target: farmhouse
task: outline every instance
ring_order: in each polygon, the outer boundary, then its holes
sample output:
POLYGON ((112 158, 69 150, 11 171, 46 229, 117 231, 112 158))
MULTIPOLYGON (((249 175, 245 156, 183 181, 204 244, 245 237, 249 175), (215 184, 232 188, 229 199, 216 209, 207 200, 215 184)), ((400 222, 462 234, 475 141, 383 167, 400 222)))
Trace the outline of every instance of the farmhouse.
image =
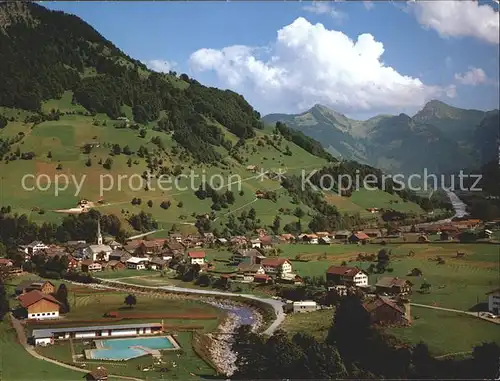
POLYGON ((125 251, 121 250, 114 250, 113 252, 109 254, 109 261, 113 261, 114 260, 119 261, 123 263, 127 263, 125 262, 132 257, 132 255, 125 251))
POLYGON ((91 259, 88 259, 81 262, 81 268, 83 272, 93 272, 102 271, 102 266, 100 263, 96 262, 91 259))
POLYGON ((280 273, 284 275, 293 271, 292 266, 289 260, 285 258, 266 258, 261 261, 261 265, 263 266, 266 273, 272 274, 276 274, 280 273))
POLYGON ((110 261, 106 263, 101 267, 105 270, 117 271, 122 270, 126 268, 125 264, 117 260, 110 260, 110 261))
POLYGON ((318 243, 324 245, 328 245, 332 243, 330 242, 332 242, 330 237, 326 236, 322 237, 321 236, 318 240, 318 243))
POLYGON ((233 236, 235 237, 231 237, 230 241, 231 245, 240 247, 246 245, 248 241, 246 237, 242 236, 233 236))
POLYGON ((487 293, 488 297, 488 308, 489 312, 494 313, 492 314, 499 315, 500 313, 500 288, 487 293))
POLYGON ((163 247, 165 240, 161 239, 157 239, 159 240, 143 241, 141 242, 135 251, 136 256, 137 255, 144 256, 148 256, 160 253, 163 247))
POLYGON ((215 241, 216 244, 222 245, 226 245, 228 244, 228 240, 225 238, 217 238, 215 241))
POLYGON ((352 234, 352 232, 347 230, 339 230, 341 231, 336 231, 333 235, 334 239, 339 240, 347 240, 352 234))
POLYGON ((382 325, 398 325, 402 326, 410 324, 411 319, 409 311, 409 303, 401 305, 387 298, 377 297, 377 298, 362 305, 370 316, 370 320, 374 323, 382 325))
POLYGON ((287 234, 281 234, 280 237, 280 241, 285 242, 290 242, 295 240, 295 239, 294 235, 286 233, 287 234))
POLYGON ((96 369, 90 372, 86 375, 86 380, 89 381, 107 381, 108 379, 108 373, 107 369, 99 365, 96 369))
POLYGON ((396 277, 381 277, 375 286, 378 293, 384 293, 396 295, 402 294, 406 294, 411 292, 411 286, 410 282, 404 279, 396 277))
POLYGON ((37 253, 37 252, 48 248, 49 246, 40 241, 34 241, 27 245, 23 245, 19 246, 19 249, 26 254, 32 255, 37 253))
POLYGON ((253 239, 250 241, 252 249, 253 248, 262 248, 261 240, 258 238, 254 239, 253 239))
POLYGON ((32 331, 32 338, 35 345, 41 345, 52 344, 57 340, 63 340, 73 338, 90 338, 112 336, 110 337, 123 336, 138 336, 162 333, 162 323, 143 323, 141 324, 108 325, 106 326, 97 326, 58 328, 36 329, 32 331))
POLYGON ((39 319, 41 320, 58 318, 60 305, 58 301, 51 295, 45 294, 37 290, 33 290, 29 292, 21 295, 18 297, 21 307, 26 310, 27 318, 30 319, 39 319))
POLYGON ((146 258, 132 257, 126 261, 126 265, 128 269, 142 270, 146 268, 146 264, 150 261, 146 258))
POLYGON ((354 267, 336 266, 331 266, 327 269, 326 276, 327 282, 337 285, 352 285, 360 287, 364 287, 368 286, 368 275, 364 272, 358 268, 354 267))
POLYGON ((238 265, 238 271, 239 273, 252 274, 252 275, 259 274, 265 274, 265 272, 264 267, 260 264, 254 264, 242 263, 238 265))
POLYGON ((205 263, 205 261, 206 255, 204 251, 189 251, 187 255, 189 259, 190 264, 194 265, 195 264, 204 265, 205 263))
POLYGON ((261 244, 261 248, 266 249, 271 249, 273 246, 273 238, 270 236, 261 236, 260 239, 261 244))
POLYGON ((242 249, 244 250, 239 250, 235 253, 233 255, 231 258, 234 263, 243 263, 241 262, 250 263, 260 263, 262 259, 266 258, 257 250, 255 249, 242 249))
POLYGON ((149 261, 148 266, 151 270, 162 270, 166 268, 168 261, 158 257, 156 257, 154 258, 153 258, 149 261))
POLYGON ((42 293, 48 295, 55 293, 55 285, 49 281, 37 280, 27 280, 22 282, 17 286, 15 291, 17 295, 24 294, 34 290, 40 291, 42 293))
POLYGON ((368 241, 369 241, 370 237, 366 234, 363 232, 356 232, 351 235, 348 240, 349 240, 350 243, 364 243, 368 241))
POLYGON ((378 229, 364 229, 363 231, 368 237, 373 238, 378 238, 382 236, 382 232, 378 229))
POLYGON ((269 275, 265 274, 256 274, 254 277, 254 282, 259 283, 263 283, 265 284, 272 283, 272 279, 269 275))

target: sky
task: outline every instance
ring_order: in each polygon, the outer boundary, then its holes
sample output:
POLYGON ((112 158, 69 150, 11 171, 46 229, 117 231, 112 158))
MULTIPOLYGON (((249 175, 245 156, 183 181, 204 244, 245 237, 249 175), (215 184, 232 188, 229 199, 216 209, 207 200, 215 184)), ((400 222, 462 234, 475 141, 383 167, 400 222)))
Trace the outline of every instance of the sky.
POLYGON ((499 25, 498 4, 494 1, 433 1, 422 2, 380 2, 376 1, 320 2, 303 1, 159 2, 42 2, 48 9, 59 10, 78 15, 124 52, 157 71, 184 73, 206 85, 233 90, 241 94, 263 115, 270 113, 300 113, 319 103, 354 118, 363 119, 379 114, 398 114, 403 112, 412 115, 431 99, 437 99, 457 107, 487 110, 499 108, 499 25))

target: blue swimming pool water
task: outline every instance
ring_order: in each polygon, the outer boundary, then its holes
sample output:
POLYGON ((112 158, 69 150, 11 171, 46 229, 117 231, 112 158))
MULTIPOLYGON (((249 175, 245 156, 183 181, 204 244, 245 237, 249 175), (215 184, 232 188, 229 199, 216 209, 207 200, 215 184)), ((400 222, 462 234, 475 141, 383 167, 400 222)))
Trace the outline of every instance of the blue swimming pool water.
POLYGON ((96 341, 97 347, 100 349, 94 349, 90 351, 91 359, 114 360, 124 360, 141 356, 146 354, 147 352, 137 348, 130 348, 134 346, 140 346, 158 350, 175 348, 174 346, 168 337, 149 337, 145 338, 112 339, 96 341))

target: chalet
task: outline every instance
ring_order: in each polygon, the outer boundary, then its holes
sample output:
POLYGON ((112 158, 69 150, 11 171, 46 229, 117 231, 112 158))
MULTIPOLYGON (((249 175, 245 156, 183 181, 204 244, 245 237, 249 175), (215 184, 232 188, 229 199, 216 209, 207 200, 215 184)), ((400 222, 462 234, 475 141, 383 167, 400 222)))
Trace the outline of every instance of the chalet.
POLYGON ((23 245, 19 246, 20 251, 24 252, 24 253, 29 255, 33 255, 40 251, 48 248, 49 246, 40 241, 34 241, 27 245, 23 245))
POLYGON ((107 369, 101 366, 98 366, 97 368, 88 373, 87 372, 86 379, 88 381, 107 381, 108 379, 108 373, 107 369))
POLYGON ((249 273, 253 275, 258 274, 265 274, 265 272, 264 267, 260 264, 259 264, 240 263, 238 266, 238 272, 241 273, 249 273))
POLYGON ((318 239, 318 243, 322 245, 330 245, 332 242, 331 238, 327 236, 323 236, 325 237, 321 237, 318 239))
POLYGON ((108 325, 104 326, 71 327, 61 328, 54 328, 34 329, 32 332, 31 340, 36 345, 43 345, 52 344, 59 340, 66 340, 72 338, 80 339, 85 337, 85 339, 99 337, 115 337, 153 335, 161 333, 163 329, 162 323, 140 323, 138 324, 108 325))
POLYGON ((204 265, 205 263, 206 255, 204 251, 191 251, 187 254, 189 261, 189 263, 193 265, 194 264, 204 265))
POLYGON ((410 324, 411 320, 409 309, 409 303, 402 305, 395 302, 388 298, 378 297, 371 301, 364 303, 363 306, 369 315, 372 323, 383 325, 392 325, 405 326, 410 324))
POLYGON ((256 264, 261 262, 265 257, 258 250, 254 249, 245 249, 243 250, 239 250, 235 253, 232 255, 231 260, 235 263, 243 263, 241 262, 247 263, 256 264))
POLYGON ((157 239, 159 240, 146 240, 141 242, 135 251, 135 254, 139 256, 149 256, 158 254, 162 251, 165 240, 161 239, 157 239))
POLYGON ((273 238, 270 236, 262 236, 260 237, 261 247, 263 249, 271 249, 273 246, 273 238))
POLYGON ((272 279, 269 275, 265 274, 256 274, 254 277, 254 282, 257 283, 262 283, 267 284, 272 283, 272 279))
POLYGON ((269 274, 279 274, 277 273, 285 274, 293 272, 292 265, 288 259, 284 258, 272 257, 274 258, 266 258, 261 261, 261 265, 264 267, 264 271, 269 274))
POLYGON ((115 250, 109 254, 109 261, 115 260, 123 263, 127 263, 125 262, 133 256, 129 253, 123 250, 115 250))
POLYGON ((235 236, 230 238, 230 244, 233 246, 239 247, 247 245, 248 241, 246 237, 242 236, 235 236))
POLYGON ((402 295, 407 294, 411 292, 411 286, 410 282, 405 279, 400 278, 396 277, 381 277, 375 285, 377 293, 384 293, 394 295, 402 295))
POLYGON ((12 267, 14 264, 15 263, 11 260, 7 258, 0 258, 0 268, 5 268, 12 267))
POLYGON ((366 234, 363 232, 355 232, 357 233, 353 233, 348 239, 350 243, 365 243, 369 241, 370 239, 370 237, 366 234))
POLYGON ((250 241, 252 249, 253 248, 262 248, 261 240, 258 238, 254 239, 253 239, 250 241))
POLYGON ((291 234, 281 234, 280 237, 280 241, 284 242, 286 243, 291 242, 295 240, 295 236, 291 234))
POLYGON ((167 267, 168 261, 161 258, 156 257, 149 260, 148 265, 149 269, 154 270, 163 270, 167 267))
POLYGON ((326 276, 327 282, 337 285, 352 285, 360 287, 364 287, 368 286, 368 275, 364 272, 358 268, 354 267, 338 266, 330 266, 326 272, 326 276))
POLYGON ((26 311, 26 315, 28 319, 41 319, 39 320, 59 318, 60 305, 58 301, 51 295, 45 294, 37 290, 33 290, 29 292, 21 295, 18 297, 21 307, 26 311))
POLYGON ((500 288, 495 290, 494 290, 487 293, 488 297, 488 311, 496 315, 500 315, 500 288))
POLYGON ((377 238, 382 237, 382 233, 381 230, 377 229, 364 229, 363 232, 364 233, 369 237, 372 238, 377 238))
POLYGON ((40 280, 27 280, 20 283, 16 288, 15 293, 18 295, 27 293, 35 290, 47 295, 53 294, 55 291, 55 286, 52 282, 48 281, 40 280))
POLYGON ((126 265, 128 269, 143 270, 145 269, 147 264, 149 262, 149 258, 132 257, 126 261, 126 265))
POLYGON ((84 254, 86 258, 91 259, 94 261, 100 260, 107 261, 109 260, 109 256, 113 251, 113 249, 108 245, 99 244, 97 245, 90 245, 85 249, 84 254))
POLYGON ((81 262, 81 268, 82 272, 95 272, 102 271, 102 265, 99 263, 91 259, 88 259, 81 262))
POLYGON ((291 273, 287 273, 283 275, 279 279, 281 283, 283 283, 297 285, 304 285, 304 281, 299 275, 291 273))
POLYGON ((339 230, 341 231, 336 231, 333 235, 336 240, 347 240, 352 234, 352 232, 347 230, 339 230))
POLYGON ((115 271, 124 270, 126 267, 126 265, 118 260, 111 260, 103 265, 102 266, 103 270, 110 271, 115 271))

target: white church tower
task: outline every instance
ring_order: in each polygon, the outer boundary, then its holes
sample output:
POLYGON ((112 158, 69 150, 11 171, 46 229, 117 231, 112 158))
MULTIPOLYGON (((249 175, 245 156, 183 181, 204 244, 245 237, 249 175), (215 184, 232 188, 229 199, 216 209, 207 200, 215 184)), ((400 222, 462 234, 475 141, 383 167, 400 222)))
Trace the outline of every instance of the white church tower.
POLYGON ((101 245, 103 244, 103 240, 101 232, 100 223, 100 219, 98 219, 98 223, 97 238, 97 245, 101 245))

